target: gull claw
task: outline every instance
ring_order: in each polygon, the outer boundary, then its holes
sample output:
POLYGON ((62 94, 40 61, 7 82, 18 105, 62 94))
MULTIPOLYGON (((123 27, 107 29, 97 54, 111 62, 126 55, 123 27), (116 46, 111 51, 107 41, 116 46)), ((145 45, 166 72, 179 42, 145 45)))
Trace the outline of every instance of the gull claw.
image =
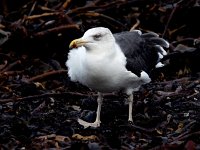
POLYGON ((133 120, 131 121, 132 120, 128 120, 128 123, 131 125, 133 125, 133 120))
POLYGON ((77 119, 79 120, 77 120, 80 125, 84 126, 84 128, 92 127, 95 128, 100 127, 100 123, 102 122, 98 121, 93 122, 95 123, 90 123, 83 120, 79 118, 77 119))
POLYGON ((128 122, 133 122, 133 119, 128 119, 128 122))

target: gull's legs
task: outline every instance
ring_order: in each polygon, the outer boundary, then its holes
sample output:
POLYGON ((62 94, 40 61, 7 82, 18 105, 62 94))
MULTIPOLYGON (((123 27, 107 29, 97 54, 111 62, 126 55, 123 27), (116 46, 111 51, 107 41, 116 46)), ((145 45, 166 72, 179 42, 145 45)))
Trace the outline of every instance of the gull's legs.
POLYGON ((100 119, 101 108, 103 100, 103 96, 102 93, 98 92, 98 96, 97 101, 98 105, 96 115, 96 119, 94 123, 90 123, 80 119, 78 119, 79 124, 83 125, 85 127, 83 128, 92 127, 99 127, 101 122, 100 119))
POLYGON ((134 93, 130 94, 128 98, 129 108, 129 112, 128 121, 133 122, 132 112, 133 102, 133 94, 134 93))

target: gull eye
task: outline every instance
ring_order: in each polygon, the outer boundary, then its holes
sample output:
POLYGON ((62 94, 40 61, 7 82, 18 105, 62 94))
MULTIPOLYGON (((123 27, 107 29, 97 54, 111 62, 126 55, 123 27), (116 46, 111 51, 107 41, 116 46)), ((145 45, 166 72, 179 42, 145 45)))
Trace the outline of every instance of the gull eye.
POLYGON ((93 37, 94 40, 99 40, 102 36, 100 33, 99 34, 95 34, 93 37))

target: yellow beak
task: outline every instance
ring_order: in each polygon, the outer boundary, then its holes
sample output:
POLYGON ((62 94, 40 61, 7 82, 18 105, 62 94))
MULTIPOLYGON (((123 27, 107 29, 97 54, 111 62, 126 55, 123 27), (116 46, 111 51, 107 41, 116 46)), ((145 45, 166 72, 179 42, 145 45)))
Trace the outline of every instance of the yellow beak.
POLYGON ((82 40, 84 39, 78 38, 80 39, 76 39, 71 42, 69 46, 69 48, 77 48, 84 45, 85 44, 89 42, 82 40))

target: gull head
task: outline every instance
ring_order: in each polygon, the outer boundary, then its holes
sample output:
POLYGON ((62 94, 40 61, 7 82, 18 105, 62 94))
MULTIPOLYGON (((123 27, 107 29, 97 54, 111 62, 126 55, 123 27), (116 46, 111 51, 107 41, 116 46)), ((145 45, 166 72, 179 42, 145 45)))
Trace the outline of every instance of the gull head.
POLYGON ((78 39, 73 40, 70 44, 69 46, 70 50, 72 48, 77 48, 82 46, 85 47, 86 50, 91 51, 97 51, 108 50, 112 47, 115 40, 112 33, 111 32, 108 28, 100 27, 95 27, 97 28, 92 28, 86 31, 82 37, 78 39))

